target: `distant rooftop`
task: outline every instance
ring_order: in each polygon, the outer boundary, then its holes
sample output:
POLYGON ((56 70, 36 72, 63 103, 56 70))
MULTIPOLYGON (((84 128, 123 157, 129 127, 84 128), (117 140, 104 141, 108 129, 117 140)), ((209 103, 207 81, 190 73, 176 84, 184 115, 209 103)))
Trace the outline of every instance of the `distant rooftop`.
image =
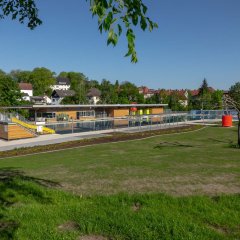
POLYGON ((92 88, 88 91, 87 96, 90 97, 100 97, 101 93, 102 92, 98 89, 96 88, 92 88))
POLYGON ((75 91, 73 90, 54 90, 51 96, 66 97, 70 96, 74 96, 75 95, 75 91))
POLYGON ((20 90, 33 90, 32 84, 30 83, 25 83, 21 82, 20 84, 19 82, 19 86, 20 90))
POLYGON ((70 79, 69 78, 61 77, 57 77, 56 80, 56 84, 54 85, 70 85, 70 79))
POLYGON ((4 107, 0 107, 2 109, 30 109, 49 108, 94 108, 92 109, 99 108, 120 108, 140 107, 166 107, 169 105, 167 104, 95 104, 97 105, 89 104, 80 104, 72 105, 74 104, 71 104, 67 105, 36 105, 18 106, 4 107))

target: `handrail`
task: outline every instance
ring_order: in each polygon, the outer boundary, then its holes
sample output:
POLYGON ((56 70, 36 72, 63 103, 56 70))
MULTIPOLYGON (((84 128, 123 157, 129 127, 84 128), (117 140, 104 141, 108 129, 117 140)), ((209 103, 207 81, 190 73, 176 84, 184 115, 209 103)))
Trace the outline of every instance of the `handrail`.
POLYGON ((28 128, 18 123, 16 123, 17 125, 30 133, 35 136, 39 136, 38 135, 35 130, 28 128))
MULTIPOLYGON (((37 125, 27 123, 16 118, 17 117, 13 117, 11 118, 12 122, 17 123, 25 127, 26 128, 32 129, 37 131, 37 125)), ((56 131, 52 129, 47 127, 43 126, 43 132, 51 134, 54 134, 55 132, 56 131)))

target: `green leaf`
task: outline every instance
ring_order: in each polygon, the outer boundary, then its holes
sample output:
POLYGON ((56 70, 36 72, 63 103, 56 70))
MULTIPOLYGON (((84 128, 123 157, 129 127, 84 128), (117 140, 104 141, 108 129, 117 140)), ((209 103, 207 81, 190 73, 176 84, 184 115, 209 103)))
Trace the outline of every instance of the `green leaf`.
POLYGON ((120 36, 122 32, 122 28, 120 24, 118 24, 118 35, 120 36))
POLYGON ((142 3, 143 14, 145 15, 147 11, 147 7, 143 4, 142 3))
POLYGON ((135 26, 138 24, 138 15, 137 14, 133 14, 132 17, 132 21, 135 26))
POLYGON ((141 16, 141 17, 140 23, 141 29, 145 31, 145 30, 147 27, 147 23, 145 18, 143 17, 145 16, 141 16))

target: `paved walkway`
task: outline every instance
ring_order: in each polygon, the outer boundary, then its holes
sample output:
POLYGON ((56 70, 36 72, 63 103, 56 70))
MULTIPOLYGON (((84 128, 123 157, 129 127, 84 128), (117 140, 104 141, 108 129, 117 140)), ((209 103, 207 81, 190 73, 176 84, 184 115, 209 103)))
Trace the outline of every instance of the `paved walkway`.
POLYGON ((112 132, 113 132, 112 128, 111 130, 107 130, 94 132, 87 132, 79 133, 67 134, 59 135, 61 134, 42 135, 35 138, 22 139, 9 141, 1 140, 0 141, 0 151, 5 151, 18 148, 29 147, 52 144, 59 143, 84 139, 89 138, 87 139, 106 136, 107 133, 112 132))
MULTIPOLYGON (((20 148, 27 147, 40 146, 52 144, 65 142, 78 140, 83 139, 97 138, 107 136, 105 135, 110 134, 113 132, 127 132, 131 133, 145 131, 163 129, 170 128, 187 125, 189 124, 204 123, 201 121, 189 121, 187 122, 171 123, 151 125, 125 128, 112 129, 96 131, 83 132, 79 133, 61 134, 42 135, 35 138, 22 139, 9 141, 1 140, 0 138, 0 151, 5 151, 20 148)), ((210 121, 213 122, 215 121, 210 121)))

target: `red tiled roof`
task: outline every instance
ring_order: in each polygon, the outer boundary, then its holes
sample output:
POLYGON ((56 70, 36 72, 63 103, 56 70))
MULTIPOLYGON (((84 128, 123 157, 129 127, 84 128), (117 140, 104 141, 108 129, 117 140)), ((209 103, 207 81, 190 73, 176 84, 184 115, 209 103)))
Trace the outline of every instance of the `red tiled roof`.
POLYGON ((22 90, 33 90, 32 85, 31 83, 19 83, 19 88, 22 90))
POLYGON ((194 96, 198 95, 199 94, 199 90, 190 90, 191 95, 194 96))

